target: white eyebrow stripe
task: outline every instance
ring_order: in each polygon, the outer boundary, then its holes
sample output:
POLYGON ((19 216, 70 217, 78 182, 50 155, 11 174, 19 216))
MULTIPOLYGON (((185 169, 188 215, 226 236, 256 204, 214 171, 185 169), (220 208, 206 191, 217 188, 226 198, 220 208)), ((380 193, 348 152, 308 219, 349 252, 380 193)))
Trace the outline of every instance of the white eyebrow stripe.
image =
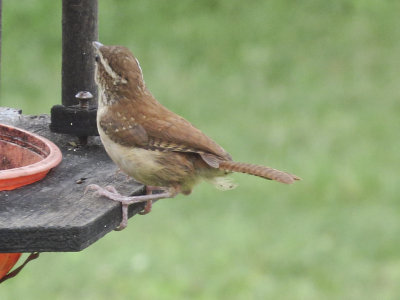
POLYGON ((139 62, 137 58, 135 56, 135 59, 140 70, 141 76, 143 81, 144 81, 142 69, 139 62))
POLYGON ((112 69, 108 63, 108 61, 104 59, 100 52, 99 55, 100 53, 99 57, 100 56, 101 63, 104 67, 107 73, 113 78, 115 83, 118 82, 127 83, 127 81, 120 76, 115 72, 112 69))

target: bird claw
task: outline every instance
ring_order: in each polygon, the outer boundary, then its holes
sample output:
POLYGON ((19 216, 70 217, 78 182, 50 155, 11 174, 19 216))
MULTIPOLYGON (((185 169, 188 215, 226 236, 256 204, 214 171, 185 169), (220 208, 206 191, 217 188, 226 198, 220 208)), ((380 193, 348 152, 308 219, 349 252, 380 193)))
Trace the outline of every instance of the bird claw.
POLYGON ((151 212, 152 208, 153 201, 152 200, 148 200, 146 203, 146 204, 143 210, 138 213, 141 215, 145 215, 151 212))
POLYGON ((113 230, 118 231, 120 231, 126 228, 128 224, 128 205, 124 204, 122 204, 122 219, 119 225, 113 230))
POLYGON ((107 189, 106 190, 115 194, 120 195, 120 193, 116 190, 114 186, 108 185, 110 186, 107 186, 103 189, 107 189))
POLYGON ((86 195, 89 190, 94 190, 101 189, 101 187, 95 184, 91 184, 87 186, 84 191, 84 195, 86 195))
POLYGON ((147 190, 148 194, 144 195, 136 196, 124 196, 118 193, 118 191, 112 186, 101 187, 95 184, 90 184, 85 188, 84 195, 90 190, 94 190, 96 195, 103 196, 115 201, 120 202, 122 206, 122 220, 120 224, 117 228, 118 231, 123 229, 127 226, 128 218, 128 205, 136 203, 146 202, 146 206, 139 214, 145 214, 150 212, 153 201, 165 198, 172 198, 179 192, 175 189, 161 188, 162 192, 158 194, 152 194, 152 189, 147 190))

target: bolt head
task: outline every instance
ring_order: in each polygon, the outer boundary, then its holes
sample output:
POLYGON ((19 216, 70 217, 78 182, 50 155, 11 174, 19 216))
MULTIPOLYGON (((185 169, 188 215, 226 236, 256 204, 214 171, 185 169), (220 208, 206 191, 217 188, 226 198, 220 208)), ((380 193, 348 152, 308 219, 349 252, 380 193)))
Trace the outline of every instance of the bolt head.
POLYGON ((92 93, 91 93, 88 91, 82 91, 78 92, 75 96, 75 98, 80 99, 92 99, 93 97, 92 93))

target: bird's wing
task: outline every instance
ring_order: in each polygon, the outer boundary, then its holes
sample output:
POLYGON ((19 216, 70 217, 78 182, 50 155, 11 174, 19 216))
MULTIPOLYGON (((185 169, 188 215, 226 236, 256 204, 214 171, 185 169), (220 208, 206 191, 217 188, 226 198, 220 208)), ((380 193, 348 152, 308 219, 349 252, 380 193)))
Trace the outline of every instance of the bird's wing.
MULTIPOLYGON (((231 156, 219 145, 209 137, 202 132, 185 119, 159 104, 157 104, 146 110, 147 116, 141 123, 150 137, 155 146, 157 146, 163 149, 172 149, 172 151, 195 152, 200 154, 208 154, 208 157, 215 156, 223 160, 231 160, 231 156), (181 149, 174 150, 174 146, 181 149)), ((202 155, 203 159, 209 164, 209 159, 205 159, 202 155)))
POLYGON ((100 120, 99 124, 101 128, 108 137, 113 141, 127 147, 146 147, 149 143, 149 137, 145 129, 141 125, 130 120, 123 116, 119 113, 109 113, 103 115, 100 120))
MULTIPOLYGON (((190 152, 200 154, 204 161, 212 167, 218 167, 218 160, 231 160, 231 156, 220 146, 185 119, 179 116, 159 104, 145 107, 146 111, 139 111, 144 106, 132 107, 128 107, 123 111, 114 110, 113 106, 109 107, 110 113, 103 115, 100 120, 100 126, 110 139, 125 146, 140 147, 151 150, 181 152, 190 152)), ((129 106, 133 106, 130 102, 129 106)))

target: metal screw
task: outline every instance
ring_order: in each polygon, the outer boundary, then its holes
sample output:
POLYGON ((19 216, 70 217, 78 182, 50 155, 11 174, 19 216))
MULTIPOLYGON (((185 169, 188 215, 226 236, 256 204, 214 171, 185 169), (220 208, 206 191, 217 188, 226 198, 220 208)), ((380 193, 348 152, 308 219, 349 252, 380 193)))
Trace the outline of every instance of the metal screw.
MULTIPOLYGON (((93 97, 93 95, 88 91, 79 91, 75 96, 76 100, 77 98, 79 102, 79 106, 81 109, 88 110, 89 106, 89 102, 93 97)), ((88 140, 88 137, 86 136, 79 136, 79 144, 84 145, 86 145, 88 140)))
POLYGON ((79 102, 79 107, 87 110, 89 106, 89 102, 93 97, 93 95, 88 91, 79 91, 75 96, 75 98, 77 98, 79 102))

